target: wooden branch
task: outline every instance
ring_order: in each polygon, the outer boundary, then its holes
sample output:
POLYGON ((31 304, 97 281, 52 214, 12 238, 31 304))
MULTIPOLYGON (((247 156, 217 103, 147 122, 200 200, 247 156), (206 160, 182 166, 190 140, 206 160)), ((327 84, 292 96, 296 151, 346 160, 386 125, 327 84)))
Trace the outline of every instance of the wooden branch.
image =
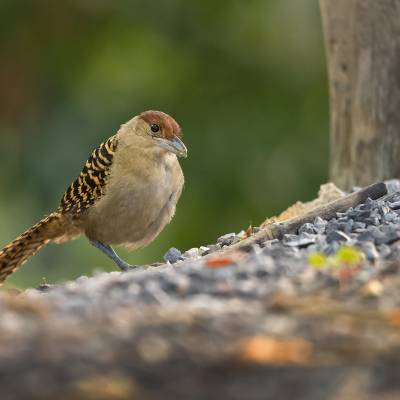
POLYGON ((227 251, 238 250, 258 242, 275 239, 281 239, 285 233, 286 234, 295 233, 304 223, 311 222, 318 216, 326 220, 328 220, 336 216, 336 212, 343 212, 351 207, 355 207, 364 202, 369 198, 373 199, 377 199, 383 196, 387 193, 387 188, 384 182, 379 182, 362 189, 356 192, 350 194, 342 198, 331 202, 323 206, 314 209, 300 216, 288 220, 284 222, 274 223, 268 225, 263 229, 254 235, 226 249, 227 251))

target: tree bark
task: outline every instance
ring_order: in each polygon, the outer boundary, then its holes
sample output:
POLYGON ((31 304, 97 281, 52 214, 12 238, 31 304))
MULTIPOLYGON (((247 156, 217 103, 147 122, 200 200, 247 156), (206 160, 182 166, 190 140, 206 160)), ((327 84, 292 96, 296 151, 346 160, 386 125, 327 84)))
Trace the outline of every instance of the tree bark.
POLYGON ((331 122, 330 147, 330 175, 333 182, 341 188, 347 190, 354 186, 365 186, 376 181, 400 177, 400 0, 320 0, 329 77, 331 122))

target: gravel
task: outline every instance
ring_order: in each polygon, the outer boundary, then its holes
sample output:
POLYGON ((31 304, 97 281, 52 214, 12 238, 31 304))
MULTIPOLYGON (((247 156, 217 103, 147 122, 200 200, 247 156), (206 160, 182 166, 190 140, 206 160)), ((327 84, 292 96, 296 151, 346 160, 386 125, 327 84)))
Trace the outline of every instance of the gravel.
MULTIPOLYGON (((261 397, 237 396, 219 398, 294 398, 292 393, 286 397, 279 396, 288 383, 279 380, 283 371, 260 363, 260 357, 280 357, 286 354, 279 341, 300 336, 300 341, 293 340, 295 365, 309 340, 315 354, 314 364, 317 372, 332 359, 335 366, 342 365, 358 356, 360 366, 382 349, 382 342, 395 349, 384 354, 398 355, 393 370, 400 365, 399 342, 394 341, 394 330, 378 323, 381 316, 372 312, 385 312, 383 321, 387 321, 387 311, 400 309, 399 281, 400 233, 400 182, 391 180, 388 195, 378 200, 371 200, 340 213, 328 221, 319 217, 280 239, 265 240, 246 247, 246 251, 236 251, 222 255, 217 252, 241 241, 247 234, 243 231, 222 235, 214 243, 185 250, 170 248, 164 256, 165 263, 135 268, 127 272, 100 272, 58 285, 46 285, 25 291, 21 300, 8 300, 0 296, 0 334, 6 341, 0 341, 0 380, 12 394, 22 389, 18 379, 1 379, 1 375, 10 376, 41 371, 41 378, 23 379, 24 385, 54 394, 67 378, 75 382, 88 370, 97 379, 93 385, 78 385, 79 390, 104 386, 102 380, 111 369, 132 377, 132 391, 159 385, 153 377, 172 371, 187 384, 188 393, 194 393, 191 379, 204 383, 206 375, 213 382, 226 375, 219 368, 224 365, 232 366, 232 349, 249 337, 258 337, 234 363, 234 368, 247 368, 242 357, 254 357, 255 361, 246 372, 251 384, 242 376, 232 376, 228 382, 231 394, 233 384, 260 388, 261 397), (356 249, 361 259, 354 265, 338 260, 340 250, 345 248, 356 249), (260 383, 279 382, 277 392, 265 397, 269 389, 260 383), (58 384, 41 385, 44 375, 58 384), (322 265, 311 264, 312 257, 323 260, 322 265), (254 374, 254 366, 259 366, 259 380, 254 374), (345 318, 338 311, 343 305, 345 318), (275 345, 279 351, 271 353, 275 345)), ((316 379, 318 373, 310 371, 310 381, 318 390, 322 383, 316 379)), ((392 359, 386 364, 382 358, 379 366, 391 371, 392 359)), ((398 327, 400 315, 394 314, 390 322, 398 327)), ((296 377, 302 369, 295 367, 290 378, 296 377)), ((149 395, 137 398, 180 398, 175 396, 154 397, 149 395)), ((184 385, 172 383, 176 390, 186 390, 184 385)), ((5 398, 25 398, 16 394, 5 398)), ((127 387, 120 384, 112 387, 121 389, 127 387)), ((168 376, 166 385, 175 380, 168 376)), ((39 391, 36 398, 46 398, 39 391)), ((311 398, 305 395, 301 399, 311 398)))
MULTIPOLYGON (((307 223, 300 227, 298 232, 284 236, 282 240, 276 239, 255 244, 240 256, 230 256, 229 260, 218 261, 217 251, 238 242, 244 238, 244 232, 226 234, 219 237, 214 244, 181 251, 173 247, 164 256, 166 263, 158 267, 138 268, 126 273, 99 273, 94 276, 46 289, 46 293, 40 292, 40 296, 47 296, 52 303, 63 309, 75 309, 77 305, 73 299, 80 303, 81 311, 88 306, 85 299, 90 296, 90 304, 104 303, 102 299, 107 298, 107 307, 112 308, 124 304, 169 304, 180 301, 198 304, 197 299, 199 295, 206 303, 210 298, 223 299, 257 299, 280 290, 301 293, 328 283, 324 280, 320 281, 322 275, 330 275, 329 285, 336 281, 336 287, 340 286, 340 280, 331 269, 327 268, 310 273, 309 256, 317 251, 331 257, 345 244, 357 249, 365 255, 365 269, 370 268, 367 263, 371 262, 375 266, 399 253, 398 240, 400 240, 400 217, 391 210, 400 209, 400 192, 395 192, 377 200, 368 199, 365 203, 341 213, 337 213, 336 217, 328 221, 317 217, 313 223, 307 223), (213 255, 217 260, 216 267, 212 261, 213 255)), ((39 292, 34 289, 26 292, 32 296, 37 296, 39 292)), ((356 272, 354 282, 358 280, 356 272)))
POLYGON ((388 267, 386 263, 400 255, 400 216, 392 210, 400 210, 400 192, 392 192, 378 200, 368 199, 365 203, 341 213, 328 221, 318 217, 311 223, 306 223, 290 235, 285 235, 282 240, 274 239, 255 244, 240 254, 233 254, 221 261, 217 251, 238 242, 245 237, 245 232, 231 233, 220 236, 215 243, 182 251, 173 247, 166 252, 164 259, 166 263, 156 267, 150 266, 136 268, 128 272, 97 273, 92 277, 82 277, 73 282, 27 290, 25 294, 33 299, 39 297, 48 301, 65 317, 79 310, 79 315, 90 313, 97 308, 110 310, 131 304, 156 304, 166 306, 180 302, 193 305, 206 304, 212 300, 222 301, 229 299, 256 300, 277 292, 282 292, 300 295, 324 288, 341 287, 341 280, 336 271, 328 266, 317 270, 309 266, 309 256, 315 253, 323 253, 326 257, 333 256, 344 245, 353 247, 364 254, 363 268, 353 274, 353 282, 361 282, 366 276, 373 276, 388 267))

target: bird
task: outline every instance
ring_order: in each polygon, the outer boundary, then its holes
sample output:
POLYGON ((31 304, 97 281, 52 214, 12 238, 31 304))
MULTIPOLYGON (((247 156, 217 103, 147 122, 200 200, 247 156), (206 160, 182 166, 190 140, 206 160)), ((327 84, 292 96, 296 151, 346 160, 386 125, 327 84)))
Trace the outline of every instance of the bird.
POLYGON ((187 157, 187 149, 182 140, 181 128, 174 118, 164 112, 151 110, 140 113, 121 126, 115 135, 106 140, 92 152, 79 175, 66 190, 57 209, 42 219, 3 248, 0 252, 0 284, 21 266, 47 243, 62 243, 85 235, 90 243, 114 261, 121 271, 125 271, 133 267, 117 255, 112 246, 121 245, 133 250, 147 245, 153 241, 174 216, 176 207, 184 186, 184 176, 178 157, 187 157))

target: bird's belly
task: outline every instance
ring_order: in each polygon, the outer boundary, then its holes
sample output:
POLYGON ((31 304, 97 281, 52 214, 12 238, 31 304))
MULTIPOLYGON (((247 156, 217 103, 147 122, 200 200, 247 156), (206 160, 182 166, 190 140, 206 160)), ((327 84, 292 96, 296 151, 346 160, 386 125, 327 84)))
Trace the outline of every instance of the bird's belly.
POLYGON ((85 233, 90 239, 99 241, 106 244, 114 245, 118 245, 122 244, 134 249, 145 245, 151 242, 170 221, 175 211, 176 203, 180 195, 181 189, 178 184, 162 188, 158 185, 144 184, 138 184, 137 182, 131 187, 127 186, 121 190, 111 190, 102 198, 99 201, 90 211, 87 216, 85 233))

